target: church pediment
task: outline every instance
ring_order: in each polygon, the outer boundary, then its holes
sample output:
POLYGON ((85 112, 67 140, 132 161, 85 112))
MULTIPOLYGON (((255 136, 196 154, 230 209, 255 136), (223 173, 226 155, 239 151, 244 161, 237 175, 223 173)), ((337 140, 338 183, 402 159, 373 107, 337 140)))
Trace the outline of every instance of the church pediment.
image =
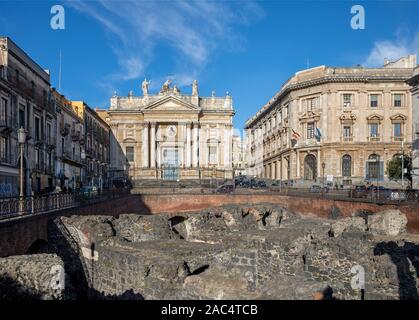
POLYGON ((173 95, 169 95, 162 98, 146 106, 141 110, 146 113, 149 112, 199 112, 200 110, 198 107, 173 95))

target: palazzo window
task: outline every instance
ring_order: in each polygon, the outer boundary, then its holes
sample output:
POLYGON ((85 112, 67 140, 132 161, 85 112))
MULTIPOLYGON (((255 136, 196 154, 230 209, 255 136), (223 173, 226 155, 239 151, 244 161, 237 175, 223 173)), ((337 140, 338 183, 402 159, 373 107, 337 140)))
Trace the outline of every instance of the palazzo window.
POLYGON ((393 106, 396 107, 401 107, 402 105, 402 94, 394 94, 393 97, 393 106))
POLYGON ((280 125, 282 121, 281 116, 281 111, 278 111, 277 116, 277 124, 280 125))
POLYGON ((352 129, 350 125, 344 125, 343 128, 343 137, 346 138, 351 138, 352 136, 352 129))
POLYGON ((353 101, 353 95, 351 94, 343 94, 343 107, 350 107, 352 105, 353 101))
POLYGON ((36 140, 40 140, 40 119, 36 117, 35 118, 35 138, 36 140))
POLYGON ((307 139, 311 139, 314 138, 315 127, 315 123, 313 122, 308 122, 307 125, 307 139))
POLYGON ((283 117, 285 120, 288 116, 288 106, 284 106, 283 109, 283 117))
POLYGON ((47 143, 51 143, 51 124, 49 123, 47 123, 46 129, 47 143))
POLYGON ((342 158, 342 176, 346 177, 350 177, 352 169, 351 171, 352 166, 351 161, 351 156, 347 154, 345 154, 342 158))
POLYGON ((401 137, 402 135, 402 124, 400 123, 393 123, 393 136, 396 137, 401 137))
POLYGON ((370 107, 374 108, 378 107, 378 94, 371 94, 370 97, 370 107))
POLYGON ((307 111, 311 111, 315 109, 317 106, 317 97, 313 98, 310 98, 306 100, 306 107, 307 111))
POLYGON ((379 124, 377 123, 370 123, 369 126, 369 136, 372 138, 378 138, 379 136, 379 124))
POLYGON ((22 127, 26 129, 25 112, 25 107, 24 105, 20 105, 19 112, 19 128, 21 128, 22 127))
POLYGON ((1 98, 0 105, 0 123, 2 124, 6 124, 7 120, 6 122, 7 109, 8 101, 6 100, 7 99, 1 98))
POLYGON ((126 155, 127 161, 132 162, 134 161, 134 147, 129 147, 127 146, 125 150, 126 151, 126 155))
POLYGON ((0 162, 9 162, 8 145, 8 138, 6 137, 0 136, 0 162))
POLYGON ((215 146, 209 146, 208 154, 209 158, 209 164, 217 164, 217 147, 215 146))

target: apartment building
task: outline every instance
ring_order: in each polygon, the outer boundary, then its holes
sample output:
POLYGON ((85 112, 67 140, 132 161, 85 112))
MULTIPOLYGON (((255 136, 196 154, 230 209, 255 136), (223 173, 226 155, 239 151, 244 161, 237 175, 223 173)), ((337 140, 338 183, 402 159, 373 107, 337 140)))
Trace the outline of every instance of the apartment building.
POLYGON ((83 120, 73 109, 71 102, 53 88, 52 93, 54 98, 57 115, 57 124, 55 133, 57 138, 56 145, 56 169, 55 173, 56 179, 55 184, 64 190, 76 190, 83 186, 83 176, 85 155, 84 148, 84 124, 83 120))
POLYGON ((0 196, 17 196, 19 192, 19 175, 20 161, 23 161, 23 191, 25 195, 39 192, 54 185, 55 166, 54 168, 55 148, 54 129, 56 125, 55 121, 56 117, 54 105, 51 98, 50 87, 50 77, 49 72, 45 70, 34 61, 8 37, 0 37, 0 196), (21 127, 25 129, 26 135, 24 146, 23 159, 20 158, 17 130, 21 127))
POLYGON ((85 162, 85 171, 83 179, 84 185, 95 186, 101 189, 110 187, 110 180, 108 174, 110 163, 110 127, 100 116, 83 101, 71 101, 71 103, 73 110, 82 120, 84 128, 84 138, 85 162))

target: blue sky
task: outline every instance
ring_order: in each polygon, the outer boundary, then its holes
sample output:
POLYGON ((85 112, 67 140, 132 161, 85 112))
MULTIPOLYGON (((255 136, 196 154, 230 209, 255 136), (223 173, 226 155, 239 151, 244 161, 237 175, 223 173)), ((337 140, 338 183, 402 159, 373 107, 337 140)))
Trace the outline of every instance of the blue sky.
POLYGON ((349 66, 360 64, 367 66, 380 66, 385 57, 395 59, 408 53, 419 53, 419 1, 200 1, 129 1, 104 0, 94 1, 0 1, 0 35, 9 36, 43 67, 51 71, 52 86, 58 87, 59 54, 62 50, 62 93, 72 100, 84 100, 92 107, 107 108, 110 97, 115 90, 121 95, 127 95, 130 89, 139 95, 141 81, 145 76, 152 80, 151 91, 157 91, 166 77, 171 76, 183 92, 190 92, 192 80, 198 79, 200 95, 209 96, 212 90, 222 97, 227 90, 232 95, 236 111, 235 124, 238 128, 277 92, 282 84, 297 71, 318 65, 349 66), (364 30, 353 30, 350 26, 351 15, 350 10, 354 4, 364 5, 366 26, 364 30), (50 9, 55 3, 65 7, 65 30, 52 30, 50 26, 51 16, 50 9))

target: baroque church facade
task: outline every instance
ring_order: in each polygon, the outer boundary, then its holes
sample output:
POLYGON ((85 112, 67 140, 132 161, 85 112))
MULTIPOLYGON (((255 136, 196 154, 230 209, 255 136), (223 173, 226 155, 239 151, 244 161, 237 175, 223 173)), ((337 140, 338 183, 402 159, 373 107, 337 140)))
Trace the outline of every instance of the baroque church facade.
POLYGON ((135 96, 131 90, 127 97, 114 94, 110 100, 109 110, 98 110, 99 115, 109 124, 112 132, 110 140, 112 152, 110 158, 110 175, 115 179, 124 175, 137 185, 145 181, 156 180, 176 180, 226 179, 232 177, 232 122, 234 114, 232 98, 228 93, 223 97, 216 97, 214 91, 210 97, 201 97, 198 93, 198 85, 197 80, 193 81, 191 94, 182 94, 176 85, 172 86, 170 80, 166 81, 159 92, 153 95, 149 91, 149 81, 142 81, 142 96, 135 96))

